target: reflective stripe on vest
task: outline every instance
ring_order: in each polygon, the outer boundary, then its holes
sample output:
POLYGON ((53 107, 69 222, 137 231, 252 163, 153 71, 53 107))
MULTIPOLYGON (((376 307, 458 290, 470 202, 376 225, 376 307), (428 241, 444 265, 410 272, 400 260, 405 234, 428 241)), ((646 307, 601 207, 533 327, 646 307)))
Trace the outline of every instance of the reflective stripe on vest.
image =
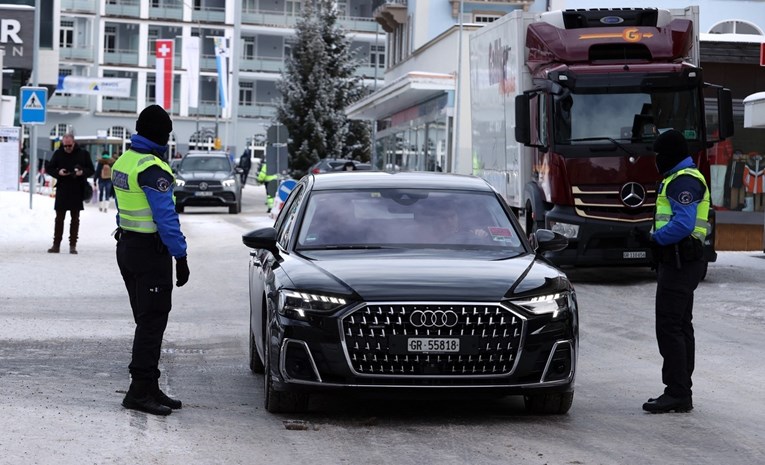
POLYGON ((670 220, 672 216, 672 212, 671 205, 667 197, 666 193, 668 185, 677 177, 681 175, 691 175, 700 181, 705 188, 704 196, 697 206, 696 219, 693 231, 691 235, 700 240, 702 244, 711 231, 711 226, 708 221, 708 217, 710 205, 710 193, 703 175, 696 168, 684 168, 664 179, 661 184, 656 203, 656 210, 654 228, 655 231, 666 225, 670 220))
POLYGON ((117 202, 120 228, 127 230, 144 233, 155 233, 157 229, 147 197, 139 185, 138 178, 140 173, 151 166, 158 166, 168 173, 174 183, 172 171, 168 165, 152 154, 144 154, 129 150, 119 157, 112 167, 112 180, 117 202))

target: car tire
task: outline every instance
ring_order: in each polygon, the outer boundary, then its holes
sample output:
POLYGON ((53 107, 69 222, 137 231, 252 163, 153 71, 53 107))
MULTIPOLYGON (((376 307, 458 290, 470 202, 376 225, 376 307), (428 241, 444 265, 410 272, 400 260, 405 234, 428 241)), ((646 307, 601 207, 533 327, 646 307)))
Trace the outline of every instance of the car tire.
POLYGON ((176 212, 179 213, 183 213, 184 211, 184 206, 176 204, 175 209, 176 212))
POLYGON ((238 204, 234 204, 229 206, 229 214, 235 214, 239 213, 238 204))
POLYGON ((559 415, 566 414, 571 407, 573 402, 574 392, 570 392, 524 395, 525 408, 528 412, 534 414, 542 414, 547 415, 554 414, 559 415))
POLYGON ((264 364, 257 351, 254 335, 252 334, 252 330, 250 330, 249 335, 249 364, 250 370, 254 373, 264 373, 264 364))
POLYGON ((265 358, 264 369, 264 405, 267 411, 271 413, 299 413, 307 410, 309 399, 309 394, 300 392, 291 392, 279 391, 274 388, 271 373, 270 358, 270 331, 267 331, 266 340, 264 344, 264 354, 265 358))

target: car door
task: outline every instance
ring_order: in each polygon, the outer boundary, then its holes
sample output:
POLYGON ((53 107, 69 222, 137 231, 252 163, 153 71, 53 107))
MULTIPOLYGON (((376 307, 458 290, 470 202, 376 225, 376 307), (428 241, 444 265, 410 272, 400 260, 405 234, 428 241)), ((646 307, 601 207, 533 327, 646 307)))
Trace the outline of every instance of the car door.
MULTIPOLYGON (((278 265, 278 257, 268 250, 260 249, 251 251, 250 272, 251 325, 254 335, 261 335, 255 339, 259 355, 264 356, 263 344, 264 338, 265 322, 273 316, 269 314, 269 302, 266 297, 278 289, 280 285, 273 271, 278 265)), ((300 183, 289 196, 275 223, 276 235, 280 253, 286 253, 286 242, 281 241, 284 237, 288 241, 305 189, 300 183)))

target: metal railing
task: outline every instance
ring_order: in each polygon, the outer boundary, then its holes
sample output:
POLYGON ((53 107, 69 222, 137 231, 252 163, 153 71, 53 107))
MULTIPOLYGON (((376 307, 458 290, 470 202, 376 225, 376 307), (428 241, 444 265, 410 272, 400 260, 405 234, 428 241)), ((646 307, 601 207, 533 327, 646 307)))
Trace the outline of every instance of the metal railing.
POLYGON ((121 16, 139 17, 140 13, 140 0, 120 0, 120 3, 112 3, 107 0, 105 10, 106 14, 121 16))
POLYGON ((104 97, 102 103, 102 111, 107 112, 133 113, 137 113, 137 100, 134 98, 112 98, 104 97))
POLYGON ((138 50, 114 50, 112 51, 104 51, 104 64, 108 64, 131 65, 138 66, 138 50))

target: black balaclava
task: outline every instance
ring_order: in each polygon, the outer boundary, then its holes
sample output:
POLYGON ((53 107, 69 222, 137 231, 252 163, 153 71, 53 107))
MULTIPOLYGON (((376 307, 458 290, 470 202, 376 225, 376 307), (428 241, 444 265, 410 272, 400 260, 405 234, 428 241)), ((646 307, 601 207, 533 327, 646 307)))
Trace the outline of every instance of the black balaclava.
POLYGON ((683 135, 675 129, 671 129, 659 135, 654 143, 653 149, 656 153, 656 167, 663 176, 682 161, 689 156, 689 152, 688 145, 683 135))
POLYGON ((159 145, 164 146, 168 144, 169 138, 173 128, 172 122, 167 112, 160 105, 150 105, 141 112, 136 123, 136 132, 140 135, 159 145))

